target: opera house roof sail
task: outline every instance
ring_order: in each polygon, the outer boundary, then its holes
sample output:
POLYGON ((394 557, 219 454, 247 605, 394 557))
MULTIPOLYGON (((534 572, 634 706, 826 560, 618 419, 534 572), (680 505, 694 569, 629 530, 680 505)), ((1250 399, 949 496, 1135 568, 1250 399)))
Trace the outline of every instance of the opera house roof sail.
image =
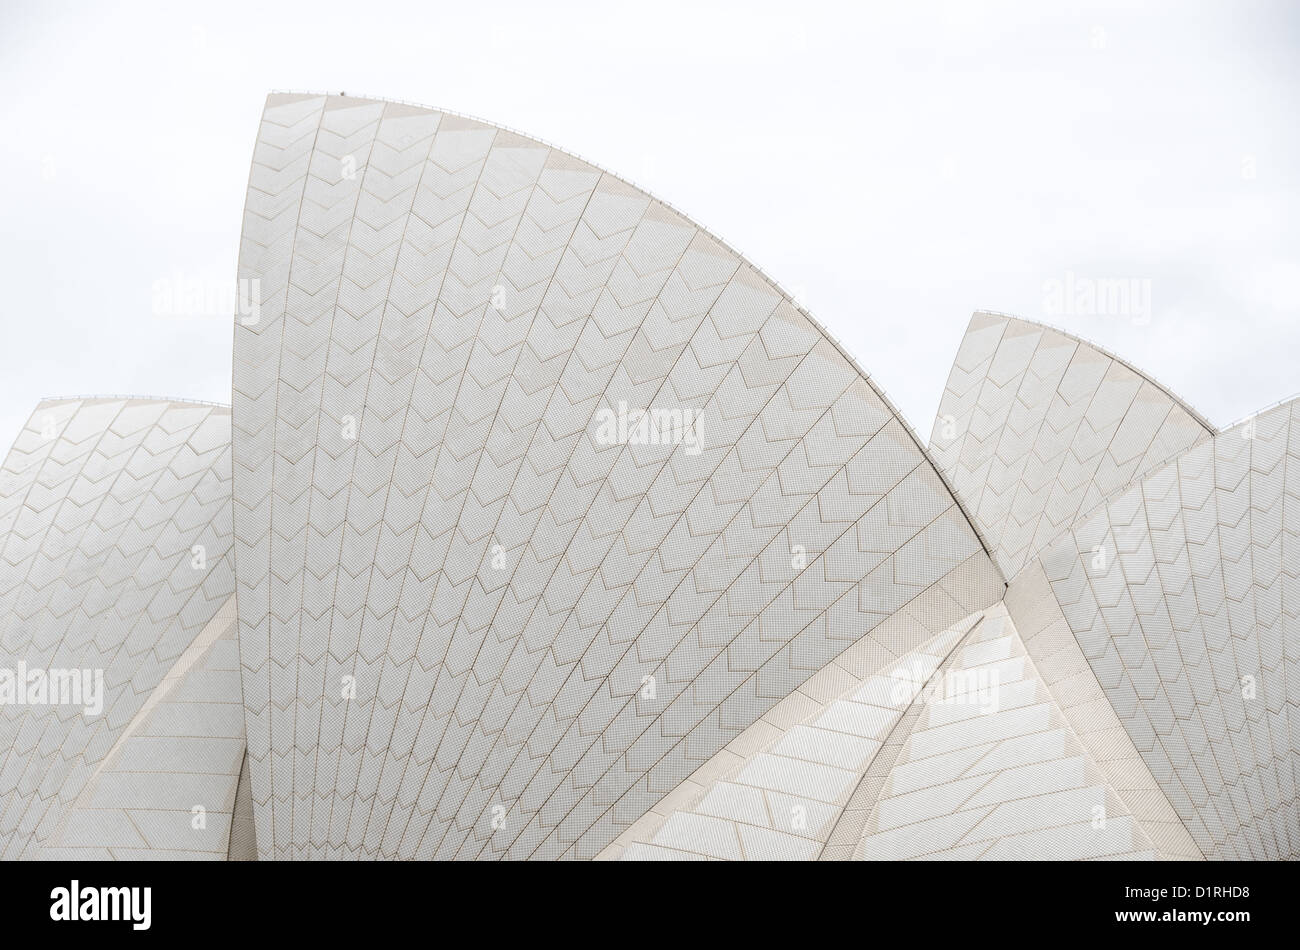
POLYGON ((1144 372, 1063 330, 978 311, 960 342, 928 445, 823 327, 736 251, 660 200, 573 155, 491 123, 404 103, 334 95, 269 95, 254 146, 236 274, 257 304, 235 315, 231 407, 129 396, 42 402, 0 468, 0 668, 98 673, 100 712, 50 701, 0 704, 0 858, 832 860, 1300 857, 1300 556, 1300 420, 1287 402, 1222 432, 1144 372))

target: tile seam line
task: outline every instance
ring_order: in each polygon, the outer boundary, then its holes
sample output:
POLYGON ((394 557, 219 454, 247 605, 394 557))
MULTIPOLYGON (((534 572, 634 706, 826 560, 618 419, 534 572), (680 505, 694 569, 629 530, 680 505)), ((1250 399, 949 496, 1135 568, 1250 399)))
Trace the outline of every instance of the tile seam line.
MULTIPOLYGON (((1282 462, 1283 469, 1282 482, 1282 495, 1284 500, 1287 494, 1287 478, 1292 445, 1291 434, 1294 430, 1295 408, 1293 405, 1287 414, 1286 425, 1287 433, 1282 462)), ((1285 704, 1290 692, 1287 682, 1286 657, 1286 645, 1283 641, 1281 660, 1282 697, 1285 704)), ((1281 559, 1279 563, 1279 583, 1286 570, 1280 566, 1285 562, 1286 537, 1287 533, 1284 522, 1281 537, 1281 559)), ((1297 737, 1292 730, 1289 714, 1284 721, 1290 749, 1295 750, 1297 746, 1297 737)), ((1281 603, 1282 615, 1286 614, 1287 597, 1283 586, 1281 603)), ((1293 802, 1298 791, 1295 773, 1292 769, 1293 802)))
MULTIPOLYGON (((993 457, 1000 459, 1000 448, 1007 431, 1011 416, 1015 409, 1015 403, 1019 400, 1020 394, 1023 390, 1025 378, 1029 373, 1034 359, 1040 350, 1043 340, 1041 333, 1039 338, 1035 343, 1034 351, 1030 355, 1025 368, 1019 375, 1016 384, 1016 391, 1008 402, 1006 414, 1003 418, 998 430, 997 441, 994 445, 993 457)), ((993 365, 1007 340, 1006 333, 1009 323, 1003 322, 1002 331, 999 336, 997 345, 989 360, 989 368, 982 380, 972 410, 971 420, 968 422, 966 431, 968 439, 970 436, 971 422, 973 422, 974 416, 980 409, 983 402, 983 396, 986 389, 991 380, 991 376, 993 365)), ((982 507, 984 496, 988 488, 988 481, 987 476, 980 484, 978 495, 973 499, 972 510, 973 514, 977 518, 982 507)), ((1004 581, 1007 581, 1005 570, 1000 562, 1002 558, 996 557, 986 546, 986 550, 1003 576, 1004 581)), ((955 465, 959 464, 961 452, 954 462, 955 465)), ((962 450, 967 443, 966 439, 962 439, 962 450)), ((1068 360, 1065 367, 1068 371, 1069 363, 1068 360)), ((980 535, 982 544, 985 539, 980 535)), ((954 357, 954 370, 956 366, 956 361, 954 357)), ((990 458, 990 470, 992 460, 990 458)), ((974 525, 974 518, 972 518, 972 522, 974 525)), ((977 535, 979 530, 977 525, 977 535)), ((1012 501, 1014 502, 1014 495, 1012 501)))
MULTIPOLYGON (((270 482, 263 497, 269 500, 266 527, 268 564, 266 579, 268 609, 265 619, 267 646, 266 660, 255 674, 265 668, 267 683, 266 730, 265 783, 268 795, 267 824, 270 839, 266 844, 268 856, 273 856, 276 842, 274 803, 277 799, 274 778, 276 758, 274 743, 274 669, 277 665, 273 641, 274 616, 273 611, 274 595, 272 579, 275 542, 274 538, 275 478, 280 416, 279 405, 283 374, 286 327, 290 319, 289 304, 293 288, 293 264, 298 255, 298 237, 303 224, 302 210, 312 175, 312 159, 318 148, 328 102, 328 97, 321 104, 315 119, 315 126, 300 185, 296 180, 285 189, 291 194, 296 190, 297 196, 293 230, 285 269, 284 306, 279 319, 279 342, 276 353, 276 373, 271 414, 264 425, 269 424, 268 458, 270 465, 270 482)), ((250 166, 250 183, 258 144, 261 139, 267 111, 265 103, 254 144, 254 159, 250 166)), ((239 368, 234 361, 238 345, 239 320, 235 322, 232 346, 232 366, 239 368)), ((232 496, 237 496, 234 478, 234 453, 232 449, 232 496)), ((236 597, 238 593, 238 575, 236 554, 236 597)), ((269 328, 264 327, 262 331, 254 331, 258 337, 269 328)), ((264 621, 259 616, 258 625, 260 631, 264 621)), ((255 553, 256 562, 260 565, 260 553, 255 553)), ((246 736, 249 731, 247 727, 247 696, 246 701, 246 736)), ((237 377, 232 374, 232 389, 237 377)), ((249 211, 246 199, 245 217, 249 211)), ((232 447, 235 430, 232 425, 232 447)), ((241 680, 243 675, 241 647, 241 680)), ((276 330, 270 329, 273 339, 276 330)), ((293 821, 290 816, 290 835, 293 821)))
MULTIPOLYGON (((1146 528, 1146 543, 1151 547, 1153 569, 1161 589, 1161 599, 1165 614, 1170 623, 1171 639, 1177 651, 1182 670, 1187 671, 1189 667, 1183 651, 1183 644, 1179 636, 1180 632, 1174 622, 1173 615, 1169 607, 1169 588, 1166 584, 1161 566, 1161 561, 1156 551, 1156 542, 1157 536, 1151 526, 1147 488, 1154 482, 1156 475, 1167 472, 1172 476, 1177 492, 1178 509, 1177 514, 1177 523, 1181 531, 1183 542, 1182 550, 1188 555, 1188 584, 1197 613, 1195 628, 1206 645, 1207 651, 1206 657, 1208 662, 1209 641, 1205 637, 1203 617, 1207 616, 1200 604, 1200 594, 1197 588, 1197 579, 1191 566, 1192 538, 1188 532, 1185 512, 1188 510, 1183 487, 1181 461, 1190 451, 1171 464, 1164 466, 1139 482, 1134 488, 1125 490, 1113 500, 1118 501, 1130 491, 1134 491, 1142 511, 1143 523, 1146 528)), ((1213 486, 1205 502, 1206 509, 1213 499, 1214 507, 1214 536, 1219 549, 1220 568, 1219 579, 1224 591, 1225 610, 1228 598, 1227 591, 1229 583, 1222 569, 1222 545, 1218 479, 1216 436, 1205 443, 1211 471, 1213 475, 1213 486)), ((1182 815, 1164 787, 1157 778, 1157 787, 1162 792, 1193 843, 1207 860, 1215 855, 1208 855, 1198 842, 1186 818, 1182 815)), ((1236 735, 1245 735, 1251 746, 1252 750, 1256 750, 1255 731, 1246 713, 1241 728, 1236 735)), ((1196 717, 1204 728, 1204 714, 1201 709, 1213 708, 1207 703, 1203 707, 1193 691, 1192 698, 1192 716, 1196 717)), ((1252 470, 1253 454, 1253 444, 1248 448, 1246 469, 1243 478, 1249 483, 1252 470)), ((1225 724, 1225 731, 1232 732, 1227 727, 1228 720, 1223 707, 1222 699, 1216 691, 1215 695, 1220 717, 1225 724)), ((1232 643, 1231 654, 1240 682, 1240 669, 1238 664, 1237 645, 1232 643)), ((1208 751, 1222 774, 1222 768, 1212 746, 1208 751)), ((1161 690, 1168 698, 1168 691, 1165 687, 1165 678, 1158 674, 1161 690)), ((1237 783, 1221 775, 1224 786, 1236 787, 1237 783)), ((1249 497, 1250 487, 1248 483, 1248 497, 1245 516, 1250 516, 1251 504, 1249 497)), ((1109 524, 1112 504, 1106 504, 1105 512, 1109 524)), ((1142 626, 1141 617, 1134 614, 1145 640, 1145 631, 1142 626)), ((1229 619, 1228 626, 1230 640, 1236 639, 1229 619)), ((1177 712, 1172 699, 1168 699, 1171 708, 1177 720, 1177 712)), ((1131 677, 1126 663, 1120 658, 1125 670, 1125 675, 1131 677)), ((1148 644, 1148 653, 1154 664, 1155 656, 1148 644)), ((1180 772, 1179 779, 1185 790, 1190 793, 1182 779, 1180 772)), ((1121 556, 1116 544, 1116 559, 1121 556)), ((1198 635, 1192 630, 1187 630, 1188 635, 1198 635)), ((1128 729, 1126 723, 1120 722, 1127 733, 1128 729)), ((1252 595, 1252 612, 1254 612, 1254 599, 1252 595)), ((1129 586, 1126 574, 1124 585, 1129 586)), ((1244 827, 1239 821, 1238 830, 1244 827)), ((1252 558, 1252 582, 1253 580, 1253 556, 1252 558)), ((1246 778, 1243 772, 1238 778, 1246 778)), ((1224 655, 1228 655, 1229 651, 1225 648, 1224 655)), ((1234 758, 1238 757, 1234 747, 1234 758)), ((1139 749, 1139 756, 1145 758, 1139 749)), ((1171 525, 1169 532, 1174 533, 1171 525)), ((1215 852, 1220 851, 1216 845, 1215 852)))
MULTIPOLYGON (((321 441, 322 420, 326 413, 326 401, 330 378, 329 357, 336 354, 336 340, 334 328, 338 320, 344 282, 348 273, 348 252, 352 249, 352 232, 358 217, 362 212, 362 199, 366 192, 365 186, 366 176, 370 173, 372 159, 387 110, 387 104, 380 104, 379 113, 372 122, 365 122, 358 128, 349 132, 337 132, 329 130, 332 135, 337 135, 344 147, 355 138, 364 137, 373 125, 373 133, 369 138, 364 162, 357 184, 347 225, 335 288, 334 301, 328 312, 329 328, 323 344, 325 355, 320 377, 320 392, 315 410, 316 422, 315 438, 307 490, 306 529, 303 546, 303 568, 298 597, 298 629, 294 663, 295 701, 293 705, 292 727, 294 739, 294 756, 293 767, 290 773, 291 780, 290 791, 291 795, 288 816, 290 827, 289 837, 292 842, 297 824, 297 789, 299 774, 299 758, 297 744, 299 713, 303 707, 301 683, 304 661, 302 645, 306 594, 306 578, 310 571, 312 515, 312 508, 317 499, 316 467, 323 449, 328 454, 321 441)), ((311 159, 315 158, 318 151, 320 130, 325 126, 325 113, 322 117, 308 162, 308 185, 311 177, 311 159)), ((355 477, 355 455, 360 447, 359 443, 353 447, 354 468, 348 482, 348 500, 350 501, 352 485, 355 477)), ((345 196, 324 209, 326 216, 336 207, 347 202, 345 196)), ((350 157, 355 159, 355 154, 361 149, 353 148, 340 159, 341 173, 343 163, 350 157)), ((317 757, 312 764, 312 782, 314 792, 319 762, 317 757)), ((309 830, 315 816, 315 799, 313 795, 308 820, 309 830)), ((332 605, 337 599, 337 573, 335 591, 331 599, 332 605)), ((312 401, 304 391, 304 400, 309 408, 312 401)), ((286 342, 282 336, 281 363, 283 367, 283 350, 286 342)), ((334 613, 331 609, 330 633, 332 633, 334 613)), ((307 200, 307 185, 304 185, 303 200, 307 200)), ((325 320, 325 312, 312 321, 325 320)), ((286 311, 284 318, 287 322, 289 315, 286 297, 286 311)), ((342 174, 340 180, 349 180, 346 174, 342 174)), ((323 703, 320 714, 323 719, 324 709, 323 703)), ((277 425, 280 419, 277 405, 277 425)), ((306 720, 310 723, 310 711, 306 720)), ((319 756, 319 740, 316 749, 319 756)), ((318 719, 318 741, 320 727, 318 719)), ((288 585, 292 590, 292 581, 288 585)), ((297 236, 295 232, 295 247, 297 236)))
MULTIPOLYGON (((416 210, 428 166, 431 161, 436 162, 432 157, 439 131, 442 127, 442 116, 434 112, 436 117, 433 132, 428 136, 429 142, 411 193, 411 202, 403 221, 402 233, 396 244, 397 248, 376 331, 375 347, 371 355, 369 373, 362 402, 361 418, 358 424, 358 443, 353 458, 351 472, 348 483, 348 491, 344 509, 344 529, 340 537, 340 569, 342 565, 342 549, 346 536, 347 513, 351 510, 352 490, 356 480, 357 456, 362 446, 361 429, 365 422, 365 409, 376 370, 380 345, 384 341, 383 325, 388 313, 392 295, 392 288, 402 264, 402 252, 407 249, 410 218, 419 216, 416 210)), ((411 409, 415 399, 414 393, 419 384, 418 379, 424 356, 425 347, 432 332, 432 323, 436 309, 436 302, 441 296, 442 283, 445 279, 446 269, 444 269, 443 278, 440 282, 438 292, 434 299, 434 309, 431 313, 429 329, 425 333, 411 376, 411 390, 408 396, 398 440, 399 445, 405 442, 406 427, 411 409)), ((316 788, 319 783, 320 773, 320 739, 324 722, 324 707, 318 725, 316 755, 314 762, 313 795, 311 818, 311 826, 308 831, 308 844, 312 847, 318 847, 310 841, 315 825, 316 800, 321 796, 316 788)), ((327 636, 327 651, 332 638, 337 610, 339 583, 339 579, 336 572, 334 590, 331 601, 329 630, 327 636)), ((463 225, 465 215, 476 191, 482 169, 476 178, 466 205, 466 211, 462 213, 456 236, 452 241, 448 259, 448 269, 463 225)), ((391 495, 395 474, 390 474, 380 521, 386 524, 388 502, 391 495)), ((333 828, 334 810, 337 801, 337 777, 336 784, 330 800, 329 827, 333 828)), ((370 591, 374 568, 372 563, 371 573, 367 578, 365 601, 369 601, 370 591)), ((340 741, 340 751, 335 761, 335 777, 342 760, 343 743, 340 741)), ((346 731, 347 713, 345 709, 340 736, 346 731)), ((391 646, 391 626, 385 651, 387 655, 391 646)), ((399 352, 404 349, 413 348, 413 341, 405 347, 395 347, 395 351, 399 352)), ((357 664, 354 658, 351 674, 355 677, 357 673, 357 664)), ((394 468, 400 456, 400 449, 394 459, 394 468)), ((362 630, 366 619, 362 617, 362 630)), ((378 537, 376 543, 376 559, 377 557, 378 537)), ((379 129, 375 134, 378 142, 379 129)), ((401 313, 400 307, 393 308, 401 313)), ((367 739, 370 731, 367 726, 367 739)), ((387 114, 386 107, 383 114, 387 114)))
MULTIPOLYGON (((1259 642, 1258 632, 1260 628, 1258 611, 1259 589, 1259 576, 1255 566, 1255 553, 1258 545, 1254 535, 1256 472, 1255 468, 1257 439, 1251 438, 1245 450, 1245 468, 1241 477, 1246 487, 1246 506, 1238 525, 1243 520, 1247 522, 1246 532, 1249 540, 1239 562, 1249 558, 1251 582, 1249 590, 1252 622, 1249 632, 1254 635, 1238 638, 1232 631, 1231 613, 1228 616, 1230 633, 1234 641, 1253 645, 1259 665, 1254 672, 1261 673, 1264 668, 1263 657, 1259 642)), ((1259 779, 1263 788, 1261 773, 1266 773, 1276 760, 1271 751, 1273 747, 1272 736, 1274 727, 1271 718, 1263 716, 1254 721, 1243 701, 1243 732, 1248 735, 1255 754, 1251 778, 1259 779), (1269 757, 1261 764, 1259 760, 1260 752, 1256 733, 1263 731, 1269 757)), ((1264 860, 1275 859, 1267 855, 1267 838, 1271 837, 1279 855, 1285 850, 1277 837, 1275 828, 1270 824, 1260 828, 1258 824, 1259 815, 1253 812, 1254 804, 1247 799, 1252 808, 1251 828, 1257 831, 1260 841, 1266 852, 1264 860)), ((1242 678, 1241 662, 1238 656, 1239 644, 1234 642, 1232 652, 1239 684, 1242 678)), ((1283 467, 1289 452, 1284 449, 1280 463, 1283 467)), ((1285 467, 1283 473, 1282 495, 1285 496, 1285 467)), ((1148 511, 1143 494, 1143 511, 1145 517, 1148 511)), ((1218 492, 1218 474, 1216 465, 1216 495, 1218 492)), ((1160 566, 1159 561, 1153 558, 1158 573, 1160 566)), ((1224 580, 1226 594, 1228 579, 1225 573, 1224 580)), ((1148 519, 1148 537, 1152 535, 1148 519)), ((1219 529, 1221 535, 1223 525, 1220 520, 1219 529)), ((1251 658, 1248 654, 1245 658, 1248 664, 1251 658)), ((1218 451, 1213 454, 1217 462, 1218 451)), ((1222 553, 1222 539, 1219 547, 1222 553)))

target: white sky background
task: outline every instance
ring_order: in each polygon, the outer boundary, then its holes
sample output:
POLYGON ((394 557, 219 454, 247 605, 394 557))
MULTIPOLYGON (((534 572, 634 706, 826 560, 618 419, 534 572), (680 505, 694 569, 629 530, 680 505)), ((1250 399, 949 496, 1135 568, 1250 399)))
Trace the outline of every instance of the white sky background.
POLYGON ((82 4, 0 0, 1 162, 0 443, 7 447, 41 396, 131 392, 229 402, 232 316, 154 316, 153 283, 162 278, 233 280, 249 161, 264 97, 273 88, 397 97, 480 116, 560 145, 651 190, 736 247, 808 306, 927 438, 956 348, 973 309, 995 309, 1054 323, 1109 348, 1168 385, 1219 425, 1300 390, 1300 4, 1283 2, 1043 3, 755 4, 422 2, 82 4), (1046 282, 1069 272, 1083 278, 1151 280, 1151 320, 1047 313, 1046 282))

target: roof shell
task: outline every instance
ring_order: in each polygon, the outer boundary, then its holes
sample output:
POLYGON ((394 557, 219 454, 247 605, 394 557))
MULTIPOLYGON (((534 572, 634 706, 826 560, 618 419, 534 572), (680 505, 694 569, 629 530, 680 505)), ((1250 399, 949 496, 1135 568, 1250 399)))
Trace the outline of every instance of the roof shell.
POLYGON ((931 452, 971 514, 1004 576, 1012 579, 1050 541, 1111 494, 1215 433, 1207 421, 1166 389, 1125 362, 1086 341, 1041 324, 1005 315, 976 311, 960 344, 930 439, 931 452))
POLYGON ((1291 668, 1300 656, 1292 633, 1299 613, 1300 515, 1300 400, 1271 408, 1201 444, 1112 497, 1048 546, 1041 554, 1041 568, 1053 602, 1088 662, 1110 704, 1203 855, 1234 859, 1294 859, 1299 853, 1295 767, 1300 758, 1300 697, 1291 668))
POLYGON ((259 847, 276 856, 590 856, 764 710, 906 603, 956 619, 998 598, 1003 585, 964 514, 905 422, 826 334, 755 268, 669 207, 577 158, 491 124, 403 105, 347 98, 273 95, 268 100, 250 177, 239 277, 261 280, 260 321, 235 325, 235 510, 245 696, 259 847), (602 436, 604 421, 647 410, 689 426, 693 445, 602 436), (355 676, 356 702, 339 695, 341 678, 355 676), (637 699, 645 677, 657 683, 654 703, 637 699))

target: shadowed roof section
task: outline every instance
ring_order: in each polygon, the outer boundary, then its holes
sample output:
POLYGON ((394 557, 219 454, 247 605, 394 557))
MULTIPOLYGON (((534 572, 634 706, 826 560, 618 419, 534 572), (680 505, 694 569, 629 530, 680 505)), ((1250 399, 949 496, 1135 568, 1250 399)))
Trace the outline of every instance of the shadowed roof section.
POLYGON ((332 96, 272 95, 254 149, 238 276, 260 281, 260 317, 236 323, 234 376, 236 556, 242 670, 257 843, 262 857, 590 857, 807 678, 904 608, 921 621, 904 653, 1001 596, 1004 584, 963 511, 905 422, 835 343, 760 271, 672 208, 576 157, 478 120, 402 104, 332 96), (673 439, 644 438, 615 423, 645 414, 672 422, 673 439))
POLYGON ((960 496, 1004 576, 1011 580, 1045 545, 1112 493, 1215 434, 1208 422, 1166 389, 1126 363, 1091 344, 1050 327, 1006 315, 980 311, 973 315, 954 362, 930 439, 930 453, 960 496))

